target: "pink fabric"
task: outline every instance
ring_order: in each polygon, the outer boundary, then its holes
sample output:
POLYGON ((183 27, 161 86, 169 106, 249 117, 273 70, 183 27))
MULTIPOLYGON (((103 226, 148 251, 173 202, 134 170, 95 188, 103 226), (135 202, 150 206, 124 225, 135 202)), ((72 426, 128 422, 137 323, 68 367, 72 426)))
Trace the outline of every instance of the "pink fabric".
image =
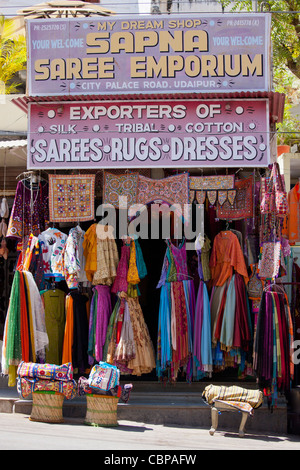
POLYGON ((128 284, 127 279, 127 275, 129 263, 130 251, 130 245, 126 245, 125 241, 121 249, 121 255, 119 263, 117 268, 117 272, 115 280, 111 290, 114 293, 123 292, 127 292, 128 284))
POLYGON ((175 264, 177 273, 176 277, 178 282, 179 281, 187 280, 189 279, 187 266, 186 251, 186 246, 185 239, 182 243, 180 247, 177 247, 174 245, 168 240, 167 242, 171 250, 175 264))

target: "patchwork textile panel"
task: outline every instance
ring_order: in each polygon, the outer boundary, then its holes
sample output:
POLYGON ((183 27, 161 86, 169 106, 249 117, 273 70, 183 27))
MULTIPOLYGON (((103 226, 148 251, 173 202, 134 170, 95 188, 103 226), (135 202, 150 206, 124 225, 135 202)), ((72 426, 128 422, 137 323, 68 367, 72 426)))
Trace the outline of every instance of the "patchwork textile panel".
POLYGON ((115 174, 107 172, 104 172, 103 197, 103 203, 112 205, 116 208, 121 208, 126 206, 130 206, 136 203, 137 199, 138 183, 139 173, 131 173, 115 174), (127 198, 127 200, 124 199, 124 206, 123 206, 121 197, 127 198))
POLYGON ((61 222, 88 221, 94 219, 95 180, 95 175, 49 175, 49 203, 50 221, 55 222, 61 222))
POLYGON ((222 205, 228 199, 232 205, 236 194, 235 188, 234 190, 235 175, 215 175, 213 176, 198 176, 190 177, 190 202, 193 202, 195 197, 198 203, 199 204, 203 204, 206 197, 207 197, 211 205, 213 205, 217 202, 222 205))
POLYGON ((62 365, 48 364, 42 364, 30 362, 27 363, 23 361, 18 366, 17 374, 19 377, 36 378, 52 380, 56 380, 67 381, 73 380, 73 367, 71 363, 67 363, 62 365))
POLYGON ((188 173, 181 173, 183 174, 167 177, 167 178, 156 180, 139 175, 138 194, 138 203, 146 205, 153 202, 165 202, 171 205, 176 204, 181 206, 182 213, 184 213, 184 204, 189 204, 189 177, 188 173))
POLYGON ((18 394, 23 398, 27 397, 34 392, 41 391, 49 391, 61 393, 65 396, 66 399, 72 399, 76 396, 77 392, 77 385, 75 380, 68 381, 64 381, 41 379, 30 379, 23 377, 19 377, 17 381, 17 386, 18 394))
POLYGON ((253 177, 251 177, 235 181, 235 185, 236 195, 233 204, 227 200, 221 205, 219 202, 217 205, 216 216, 220 219, 234 219, 236 220, 246 218, 253 217, 254 204, 253 203, 253 177))

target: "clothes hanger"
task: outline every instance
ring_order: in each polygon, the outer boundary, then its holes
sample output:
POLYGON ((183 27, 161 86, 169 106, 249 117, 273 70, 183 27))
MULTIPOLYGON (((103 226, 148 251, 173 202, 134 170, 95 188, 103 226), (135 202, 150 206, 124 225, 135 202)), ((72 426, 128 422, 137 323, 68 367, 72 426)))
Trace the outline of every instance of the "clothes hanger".
POLYGON ((28 172, 23 172, 16 177, 16 179, 18 179, 22 176, 22 180, 28 180, 35 184, 41 181, 46 181, 44 182, 48 181, 40 175, 33 171, 26 171, 28 172))

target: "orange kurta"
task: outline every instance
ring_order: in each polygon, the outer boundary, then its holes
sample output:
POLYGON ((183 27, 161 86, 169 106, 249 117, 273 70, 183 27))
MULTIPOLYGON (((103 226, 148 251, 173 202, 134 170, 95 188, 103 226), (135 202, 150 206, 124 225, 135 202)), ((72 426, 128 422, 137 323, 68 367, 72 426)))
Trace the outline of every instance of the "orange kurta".
POLYGON ((234 271, 240 274, 244 277, 245 283, 248 283, 248 274, 243 253, 237 236, 229 230, 227 231, 222 231, 215 237, 211 254, 210 261, 211 275, 212 285, 217 286, 222 286, 228 278, 230 278, 234 273, 234 271))
POLYGON ((289 191, 288 196, 289 214, 285 217, 282 232, 283 237, 287 238, 291 244, 293 244, 300 241, 300 199, 299 186, 299 182, 289 191))
POLYGON ((71 295, 67 295, 65 303, 66 309, 66 318, 64 338, 62 356, 62 363, 64 364, 70 362, 72 363, 72 357, 73 335, 73 331, 74 327, 73 318, 73 299, 71 295))

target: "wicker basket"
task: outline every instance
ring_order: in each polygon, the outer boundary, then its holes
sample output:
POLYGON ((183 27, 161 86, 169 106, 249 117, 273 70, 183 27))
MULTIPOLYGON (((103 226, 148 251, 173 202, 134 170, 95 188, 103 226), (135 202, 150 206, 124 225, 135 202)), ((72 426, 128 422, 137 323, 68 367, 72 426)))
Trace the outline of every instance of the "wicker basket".
POLYGON ((93 425, 98 426, 118 426, 117 417, 117 407, 119 398, 115 396, 98 395, 90 394, 86 394, 87 402, 87 408, 85 420, 85 424, 93 425))
POLYGON ((63 408, 64 395, 61 393, 49 391, 37 391, 32 393, 33 398, 33 402, 31 414, 29 419, 32 421, 35 421, 51 423, 63 423, 63 415, 62 406, 63 408))

